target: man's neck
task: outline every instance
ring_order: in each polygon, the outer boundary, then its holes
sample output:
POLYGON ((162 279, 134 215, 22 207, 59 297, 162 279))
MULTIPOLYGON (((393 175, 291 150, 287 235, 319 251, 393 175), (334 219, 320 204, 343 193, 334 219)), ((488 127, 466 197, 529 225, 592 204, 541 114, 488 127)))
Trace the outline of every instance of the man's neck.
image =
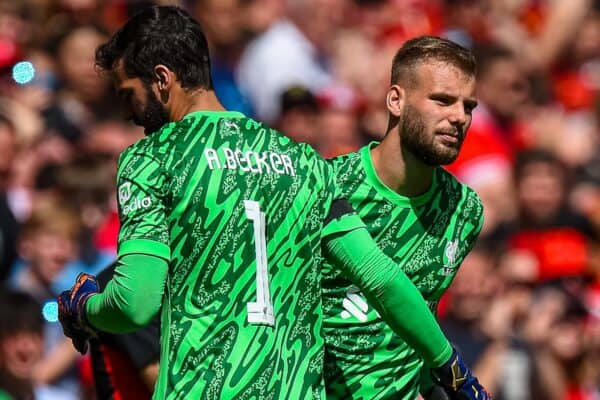
POLYGON ((188 114, 198 111, 225 111, 225 109, 216 96, 214 91, 210 90, 199 90, 187 92, 179 98, 182 100, 173 103, 172 111, 170 117, 171 121, 179 121, 188 114))
POLYGON ((388 133, 386 137, 379 146, 370 151, 376 173, 381 181, 387 186, 402 196, 413 197, 423 194, 428 190, 432 183, 434 167, 425 164, 408 151, 401 146, 398 132, 394 130, 388 133))

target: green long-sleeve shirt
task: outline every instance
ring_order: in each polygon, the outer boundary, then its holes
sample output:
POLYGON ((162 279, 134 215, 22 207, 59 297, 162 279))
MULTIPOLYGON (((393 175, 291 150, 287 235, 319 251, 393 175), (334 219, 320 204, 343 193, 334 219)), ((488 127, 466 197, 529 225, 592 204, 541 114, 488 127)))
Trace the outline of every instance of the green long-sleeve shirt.
MULTIPOLYGON (((330 239, 325 242, 327 256, 333 264, 341 267, 351 280, 356 283, 396 333, 419 352, 429 365, 434 367, 442 365, 451 356, 451 347, 438 326, 421 295, 404 273, 386 256, 379 249, 363 227, 330 239)), ((120 258, 113 278, 102 293, 91 297, 86 304, 87 318, 91 324, 98 329, 114 333, 124 333, 133 331, 144 326, 152 320, 160 308, 168 270, 168 263, 159 257, 139 254, 131 254, 120 258)))

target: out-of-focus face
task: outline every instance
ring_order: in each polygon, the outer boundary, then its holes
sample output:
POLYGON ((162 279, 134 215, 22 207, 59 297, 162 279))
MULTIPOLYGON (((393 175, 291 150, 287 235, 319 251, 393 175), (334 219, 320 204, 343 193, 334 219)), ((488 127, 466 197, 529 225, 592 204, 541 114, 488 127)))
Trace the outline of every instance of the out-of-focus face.
POLYGON ((117 66, 113 69, 112 74, 118 96, 122 101, 125 108, 126 118, 132 120, 137 125, 144 127, 145 134, 148 135, 158 130, 164 125, 169 122, 169 115, 164 105, 160 102, 152 89, 152 85, 145 85, 139 77, 128 77, 120 61, 117 66))
POLYGON ((519 178, 518 188, 518 200, 522 211, 529 217, 538 220, 544 220, 553 216, 559 209, 562 203, 564 194, 563 174, 560 168, 549 163, 543 162, 534 162, 524 167, 519 178))
POLYGON ((313 146, 317 145, 317 136, 316 132, 317 128, 317 112, 307 109, 297 108, 285 112, 281 117, 279 122, 280 130, 287 136, 293 140, 300 143, 307 143, 313 146))
POLYGON ((30 378, 35 364, 42 358, 43 352, 43 339, 41 335, 31 332, 20 332, 3 338, 0 342, 0 368, 4 370, 11 376, 18 379, 26 379, 30 378))
POLYGON ((574 359, 581 355, 584 350, 584 340, 585 336, 584 331, 584 325, 583 320, 574 319, 568 320, 557 321, 551 329, 550 342, 550 347, 554 354, 562 360, 565 361, 569 361, 574 359))
POLYGON ((256 34, 263 32, 274 22, 278 20, 284 13, 285 5, 283 0, 252 0, 254 1, 244 2, 241 5, 242 14, 241 23, 244 30, 256 34))
POLYGON ((346 11, 347 3, 341 0, 296 0, 287 4, 291 5, 288 11, 294 18, 295 21, 300 23, 304 33, 314 45, 320 48, 326 47, 331 38, 337 31, 343 21, 346 11))
POLYGON ((107 39, 104 36, 90 28, 81 28, 73 32, 64 41, 60 47, 59 52, 59 63, 68 86, 79 94, 84 100, 89 101, 97 100, 104 95, 107 87, 106 83, 97 73, 95 69, 95 49, 107 39))
POLYGON ((592 60, 596 57, 600 56, 600 13, 594 13, 586 18, 579 27, 579 31, 577 35, 577 39, 573 44, 573 53, 575 60, 582 61, 592 60))
POLYGON ((514 118, 522 107, 527 103, 529 96, 529 86, 524 74, 515 60, 507 58, 497 60, 489 66, 487 71, 481 75, 478 84, 478 96, 487 107, 493 112, 503 118, 514 118))
POLYGON ((208 40, 217 46, 227 46, 235 44, 240 40, 241 36, 240 26, 241 26, 239 5, 237 0, 203 0, 198 8, 198 18, 205 30, 208 40))
POLYGON ((497 290, 498 280, 490 265, 490 261, 484 253, 472 251, 465 259, 451 287, 451 295, 450 312, 457 318, 463 321, 472 321, 480 319, 489 307, 493 295, 497 290))
POLYGON ((326 158, 333 157, 355 151, 359 148, 361 144, 359 139, 357 139, 358 134, 357 117, 351 110, 335 109, 327 109, 322 111, 319 117, 319 127, 318 131, 320 136, 318 146, 320 153, 326 158))
POLYGON ((477 104, 475 97, 475 78, 466 74, 456 67, 440 61, 433 61, 416 66, 414 86, 405 88, 406 99, 400 120, 400 138, 403 149, 408 150, 424 163, 433 166, 450 164, 458 155, 468 129, 472 120, 472 112, 477 104))
POLYGON ((26 240, 23 247, 24 257, 30 264, 35 274, 43 283, 48 284, 52 283, 62 271, 67 263, 73 260, 76 254, 76 246, 74 241, 70 238, 56 232, 42 230, 31 234, 26 240))
POLYGON ((0 185, 4 185, 8 179, 10 174, 16 150, 16 134, 9 125, 0 122, 0 185))

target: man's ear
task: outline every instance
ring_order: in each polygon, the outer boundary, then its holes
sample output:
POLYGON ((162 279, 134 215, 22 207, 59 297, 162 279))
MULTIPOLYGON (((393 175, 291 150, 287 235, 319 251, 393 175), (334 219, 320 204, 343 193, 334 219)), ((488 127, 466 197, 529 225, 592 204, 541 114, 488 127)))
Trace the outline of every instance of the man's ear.
POLYGON ((388 90, 386 97, 386 106, 390 114, 395 117, 400 117, 403 109, 406 98, 405 99, 406 94, 404 89, 400 86, 394 83, 388 90))
POLYGON ((156 86, 155 86, 158 91, 158 96, 165 105, 169 101, 170 93, 172 87, 175 83, 176 79, 175 74, 169 68, 162 64, 159 64, 155 66, 153 71, 154 75, 154 81, 156 82, 156 86))
POLYGON ((156 81, 158 90, 162 92, 163 91, 169 91, 174 83, 175 81, 175 76, 173 72, 169 68, 162 64, 159 64, 155 66, 153 71, 154 75, 154 80, 156 81))

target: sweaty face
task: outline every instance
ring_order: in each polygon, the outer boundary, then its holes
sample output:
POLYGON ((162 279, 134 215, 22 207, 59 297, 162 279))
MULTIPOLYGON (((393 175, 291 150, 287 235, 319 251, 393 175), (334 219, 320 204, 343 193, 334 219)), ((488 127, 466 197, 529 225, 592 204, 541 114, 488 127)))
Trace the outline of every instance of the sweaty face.
POLYGON ((418 66, 415 75, 415 81, 412 86, 406 89, 406 100, 399 122, 401 145, 424 163, 431 166, 446 165, 455 160, 459 152, 472 119, 472 112, 477 103, 474 97, 475 89, 475 78, 465 74, 459 69, 446 63, 436 61, 418 66))
POLYGON ((114 70, 113 76, 116 86, 117 92, 123 103, 126 110, 128 119, 131 119, 137 125, 144 127, 146 136, 158 130, 164 125, 169 122, 169 115, 167 110, 154 93, 150 84, 143 83, 141 79, 128 77, 120 64, 114 70))

